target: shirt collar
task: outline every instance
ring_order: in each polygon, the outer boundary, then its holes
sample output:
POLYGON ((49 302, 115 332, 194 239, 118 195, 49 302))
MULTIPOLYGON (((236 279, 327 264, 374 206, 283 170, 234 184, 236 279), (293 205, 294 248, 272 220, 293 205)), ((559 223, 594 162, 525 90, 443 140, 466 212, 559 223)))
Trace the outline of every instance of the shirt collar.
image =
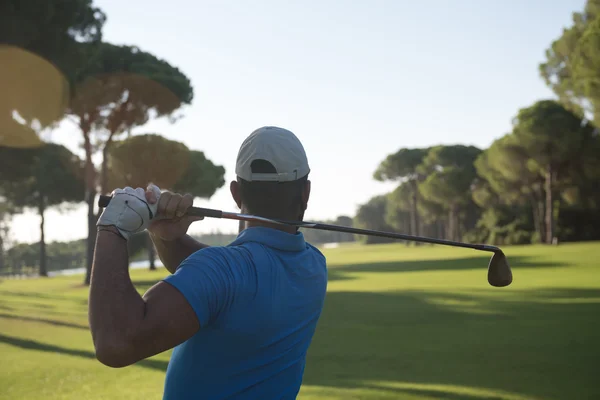
POLYGON ((243 230, 229 246, 234 246, 243 244, 249 242, 255 242, 277 249, 285 251, 295 252, 304 250, 306 247, 306 243, 302 231, 294 234, 271 228, 263 227, 250 227, 243 230))

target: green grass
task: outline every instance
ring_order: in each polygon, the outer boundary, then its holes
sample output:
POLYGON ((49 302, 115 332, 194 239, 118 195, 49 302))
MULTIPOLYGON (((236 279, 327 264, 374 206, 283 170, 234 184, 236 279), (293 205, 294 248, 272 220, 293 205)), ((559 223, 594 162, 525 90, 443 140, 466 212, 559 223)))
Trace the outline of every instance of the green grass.
MULTIPOLYGON (((506 247, 505 252, 513 268, 514 283, 506 288, 492 288, 486 281, 487 255, 468 250, 427 246, 415 248, 400 245, 348 246, 326 251, 330 269, 330 280, 325 309, 311 348, 300 399, 517 400, 571 400, 600 398, 599 362, 600 358, 600 243, 579 243, 550 247, 540 246, 506 247)), ((110 369, 95 361, 86 316, 87 288, 81 286, 81 276, 32 280, 4 280, 0 285, 0 399, 161 399, 168 352, 125 369, 110 369)), ((164 275, 165 271, 150 272, 133 271, 137 287, 142 292, 164 275)))

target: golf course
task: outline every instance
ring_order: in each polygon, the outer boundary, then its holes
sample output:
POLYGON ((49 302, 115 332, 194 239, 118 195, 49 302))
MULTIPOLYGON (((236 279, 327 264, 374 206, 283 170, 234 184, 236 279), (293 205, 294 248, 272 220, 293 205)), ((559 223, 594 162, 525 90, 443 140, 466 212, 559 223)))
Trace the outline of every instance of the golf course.
MULTIPOLYGON (((369 245, 351 244, 323 251, 328 260, 329 282, 325 308, 309 353, 300 399, 517 400, 579 400, 600 398, 598 374, 600 313, 600 264, 595 256, 600 250, 600 242, 502 247, 514 273, 514 282, 506 288, 493 288, 486 281, 488 255, 470 250, 427 245, 414 247, 397 244, 369 245)), ((0 280, 0 399, 139 399, 160 400, 170 351, 126 368, 112 369, 100 364, 95 358, 87 322, 87 287, 81 284, 81 276, 0 280)), ((167 273, 162 267, 156 271, 132 270, 132 276, 139 291, 143 292, 167 273)))

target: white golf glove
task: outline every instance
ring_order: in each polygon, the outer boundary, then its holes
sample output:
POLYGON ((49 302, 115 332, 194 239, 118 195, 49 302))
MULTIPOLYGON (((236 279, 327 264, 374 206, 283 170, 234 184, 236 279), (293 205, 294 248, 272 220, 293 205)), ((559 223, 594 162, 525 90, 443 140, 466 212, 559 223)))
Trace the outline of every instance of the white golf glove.
POLYGON ((149 187, 154 191, 157 201, 153 204, 149 204, 146 199, 145 193, 145 189, 141 188, 134 189, 130 187, 126 187, 123 189, 116 189, 112 194, 112 199, 108 205, 103 211, 97 222, 97 226, 115 226, 124 238, 128 240, 130 236, 136 233, 144 231, 148 226, 151 220, 155 218, 158 205, 158 200, 161 193, 159 188, 154 184, 149 187))

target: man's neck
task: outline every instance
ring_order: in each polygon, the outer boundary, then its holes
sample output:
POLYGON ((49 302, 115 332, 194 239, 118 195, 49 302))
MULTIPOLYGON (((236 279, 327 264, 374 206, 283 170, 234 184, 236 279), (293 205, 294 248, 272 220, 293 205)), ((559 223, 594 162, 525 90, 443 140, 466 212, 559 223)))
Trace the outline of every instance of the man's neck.
POLYGON ((265 222, 259 221, 250 221, 246 222, 246 228, 257 227, 263 227, 270 228, 282 231, 288 233, 292 234, 296 234, 298 232, 297 231, 296 227, 292 226, 276 224, 270 224, 265 222))

